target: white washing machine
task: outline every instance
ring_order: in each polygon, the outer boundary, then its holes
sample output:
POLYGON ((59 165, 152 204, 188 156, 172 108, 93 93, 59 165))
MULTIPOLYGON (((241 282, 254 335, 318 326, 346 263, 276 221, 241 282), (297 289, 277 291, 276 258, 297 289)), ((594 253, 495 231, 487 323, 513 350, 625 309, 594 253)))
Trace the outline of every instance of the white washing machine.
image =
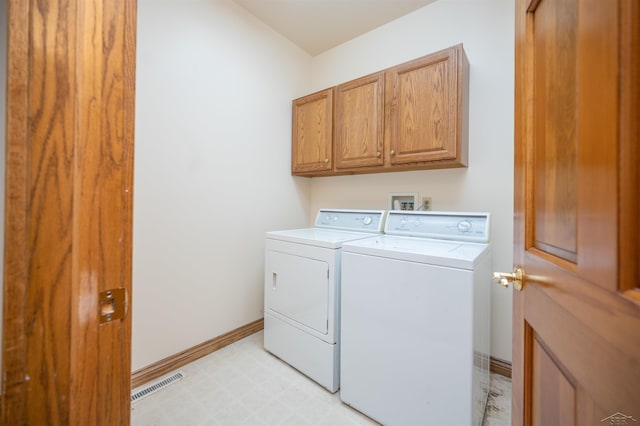
POLYGON ((265 282, 264 343, 265 349, 288 363, 332 392, 339 388, 339 336, 341 247, 344 242, 370 237, 381 233, 384 225, 385 211, 321 209, 316 217, 315 228, 309 228, 268 232, 266 236, 265 271, 265 282))
POLYGON ((489 388, 491 251, 488 243, 490 217, 487 213, 409 212, 390 211, 386 220, 384 235, 343 244, 341 308, 341 400, 383 424, 408 426, 421 425, 481 425, 489 388))

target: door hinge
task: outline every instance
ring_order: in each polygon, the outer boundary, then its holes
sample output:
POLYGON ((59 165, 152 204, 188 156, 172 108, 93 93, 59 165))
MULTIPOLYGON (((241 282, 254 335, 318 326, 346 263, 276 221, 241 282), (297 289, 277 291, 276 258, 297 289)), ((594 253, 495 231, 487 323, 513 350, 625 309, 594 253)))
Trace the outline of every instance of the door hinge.
POLYGON ((128 313, 128 296, 126 288, 115 288, 100 293, 99 305, 100 324, 123 318, 128 313))

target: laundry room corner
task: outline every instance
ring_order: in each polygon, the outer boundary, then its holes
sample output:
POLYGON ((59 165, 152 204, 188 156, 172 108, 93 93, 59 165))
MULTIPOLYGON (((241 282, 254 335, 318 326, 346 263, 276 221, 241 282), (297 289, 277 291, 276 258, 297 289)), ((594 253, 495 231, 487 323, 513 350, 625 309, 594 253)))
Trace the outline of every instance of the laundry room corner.
MULTIPOLYGON (((440 0, 313 58, 312 67, 312 90, 319 90, 459 43, 463 43, 470 65, 469 122, 469 168, 447 169, 311 178, 311 197, 309 223, 320 208, 389 209, 389 193, 418 193, 420 197, 432 197, 432 210, 449 211, 482 211, 491 213, 491 242, 493 249, 493 271, 512 269, 513 219, 513 120, 507 118, 513 117, 514 5, 510 0, 440 0)), ((491 291, 491 356, 511 363, 511 292, 493 284, 491 291)))

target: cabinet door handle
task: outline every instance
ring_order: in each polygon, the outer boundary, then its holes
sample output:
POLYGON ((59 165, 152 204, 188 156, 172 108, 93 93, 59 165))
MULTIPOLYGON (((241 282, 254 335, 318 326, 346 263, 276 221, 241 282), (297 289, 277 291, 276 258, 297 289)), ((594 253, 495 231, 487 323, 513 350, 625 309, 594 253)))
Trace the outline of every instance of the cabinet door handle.
POLYGON ((328 163, 329 161, 328 157, 327 159, 326 157, 324 160, 324 163, 328 163))
POLYGON ((376 157, 379 157, 377 158, 381 157, 381 152, 378 151, 376 154, 376 157))
POLYGON ((395 151, 393 150, 391 150, 390 153, 390 155, 393 155, 391 156, 395 155, 395 151))

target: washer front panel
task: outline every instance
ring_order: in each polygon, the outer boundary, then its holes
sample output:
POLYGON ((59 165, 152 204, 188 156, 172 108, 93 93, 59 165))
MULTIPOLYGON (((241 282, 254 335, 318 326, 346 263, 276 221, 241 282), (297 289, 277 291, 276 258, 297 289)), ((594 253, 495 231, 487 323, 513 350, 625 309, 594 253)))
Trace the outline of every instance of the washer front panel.
POLYGON ((391 259, 385 259, 344 252, 343 257, 342 315, 341 320, 341 400, 383 424, 396 425, 471 425, 473 357, 474 353, 472 327, 474 317, 473 298, 474 287, 472 271, 449 268, 391 259))

